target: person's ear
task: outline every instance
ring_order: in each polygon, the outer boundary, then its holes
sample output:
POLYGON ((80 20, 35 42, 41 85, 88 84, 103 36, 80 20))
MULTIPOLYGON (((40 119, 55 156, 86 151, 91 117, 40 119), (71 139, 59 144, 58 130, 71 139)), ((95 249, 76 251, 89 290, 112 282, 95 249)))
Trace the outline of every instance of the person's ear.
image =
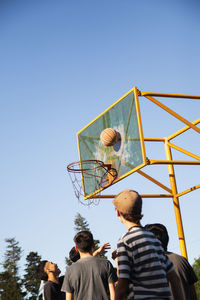
POLYGON ((48 276, 48 266, 47 261, 44 267, 44 271, 48 276))
POLYGON ((75 245, 75 248, 76 252, 79 252, 77 245, 75 245))

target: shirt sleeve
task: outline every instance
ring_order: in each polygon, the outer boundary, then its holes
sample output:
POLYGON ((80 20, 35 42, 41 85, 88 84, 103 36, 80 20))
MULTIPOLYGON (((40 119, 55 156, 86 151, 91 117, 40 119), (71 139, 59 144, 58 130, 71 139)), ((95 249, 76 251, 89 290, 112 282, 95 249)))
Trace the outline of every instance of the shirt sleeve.
POLYGON ((170 273, 170 272, 174 271, 174 265, 173 264, 166 254, 165 255, 165 260, 166 270, 166 274, 170 273))
POLYGON ((63 283, 61 289, 62 292, 74 293, 74 289, 72 285, 71 286, 70 276, 70 272, 69 267, 65 275, 63 283))
POLYGON ((54 300, 57 295, 55 290, 53 286, 49 284, 48 285, 48 281, 46 285, 45 283, 44 290, 44 299, 47 300, 54 300))
POLYGON ((108 275, 108 281, 109 283, 113 283, 117 282, 118 278, 115 270, 113 267, 113 265, 108 261, 109 274, 108 275))
POLYGON ((185 271, 184 273, 186 274, 188 283, 190 284, 188 285, 193 285, 194 283, 198 281, 198 279, 192 267, 189 263, 186 258, 183 257, 183 270, 185 271))
POLYGON ((127 248, 128 246, 124 244, 123 240, 119 240, 118 245, 117 243, 118 260, 118 266, 119 278, 123 278, 130 279, 130 270, 131 268, 127 251, 128 250, 127 248))

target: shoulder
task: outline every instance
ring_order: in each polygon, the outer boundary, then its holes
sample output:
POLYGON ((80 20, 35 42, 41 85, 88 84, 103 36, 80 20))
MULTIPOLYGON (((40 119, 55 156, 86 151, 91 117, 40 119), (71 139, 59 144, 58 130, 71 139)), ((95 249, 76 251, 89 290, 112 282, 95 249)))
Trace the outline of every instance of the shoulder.
POLYGON ((75 269, 76 271, 78 264, 79 261, 78 261, 76 262, 71 265, 67 267, 64 278, 67 278, 65 277, 72 273, 74 272, 75 269))
POLYGON ((182 256, 172 252, 167 252, 167 255, 172 262, 176 265, 177 263, 180 264, 186 265, 190 265, 186 258, 182 256))
POLYGON ((47 300, 49 296, 53 294, 54 294, 57 289, 57 285, 54 283, 50 281, 47 281, 44 286, 44 293, 47 298, 47 300))
POLYGON ((98 268, 109 269, 114 269, 112 264, 109 260, 102 258, 98 257, 94 257, 90 260, 88 260, 88 264, 89 263, 95 267, 96 266, 98 268))
POLYGON ((88 259, 88 263, 107 266, 112 266, 111 262, 109 260, 99 257, 92 257, 89 261, 88 259))
POLYGON ((44 289, 47 289, 52 287, 53 286, 53 282, 49 281, 47 281, 44 285, 44 289))
POLYGON ((167 255, 172 263, 173 263, 176 271, 180 276, 186 278, 186 280, 190 283, 188 284, 193 284, 198 281, 198 279, 193 269, 193 268, 185 257, 182 256, 175 253, 169 252, 168 251, 167 255))
POLYGON ((156 242, 160 244, 161 244, 160 241, 157 240, 155 236, 152 232, 148 231, 141 226, 136 226, 132 228, 127 232, 119 239, 118 244, 123 243, 128 245, 136 242, 139 241, 148 239, 152 241, 152 242, 156 242))
POLYGON ((189 270, 193 270, 192 266, 190 264, 186 258, 182 256, 172 252, 167 252, 167 255, 171 262, 174 264, 175 268, 183 268, 185 271, 191 269, 189 270))
POLYGON ((68 274, 75 272, 80 269, 85 267, 85 265, 94 264, 92 263, 96 262, 99 258, 91 256, 92 257, 81 258, 76 262, 72 264, 72 265, 67 268, 66 272, 65 277, 67 273, 68 274))
POLYGON ((99 263, 100 263, 112 268, 113 267, 112 263, 108 260, 107 259, 99 258, 99 263))

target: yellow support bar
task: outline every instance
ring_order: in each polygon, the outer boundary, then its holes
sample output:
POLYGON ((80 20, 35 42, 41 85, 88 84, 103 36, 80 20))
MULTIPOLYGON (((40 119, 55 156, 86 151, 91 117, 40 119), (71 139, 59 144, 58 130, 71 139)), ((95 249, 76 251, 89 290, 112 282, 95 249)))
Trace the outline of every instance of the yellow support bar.
POLYGON ((171 144, 173 143, 168 142, 168 145, 173 148, 185 154, 194 158, 198 160, 200 160, 200 157, 182 148, 177 146, 178 145, 171 144))
POLYGON ((143 97, 150 96, 164 97, 173 98, 179 98, 196 99, 200 99, 200 95, 191 95, 181 94, 165 93, 156 93, 152 92, 138 91, 139 92, 139 96, 145 96, 143 97))
POLYGON ((183 165, 199 165, 200 163, 200 161, 190 161, 174 160, 149 160, 149 164, 151 165, 156 164, 170 164, 174 165, 172 164, 183 165))
MULTIPOLYGON (((183 128, 175 133, 174 133, 167 138, 168 141, 178 136, 186 131, 192 127, 189 126, 187 126, 183 128)), ((192 122, 193 125, 196 125, 200 123, 200 119, 195 120, 197 121, 192 122)))
MULTIPOLYGON (((185 240, 182 222, 180 207, 179 202, 179 198, 175 195, 179 194, 177 192, 177 188, 176 183, 175 174, 173 165, 169 164, 168 167, 169 177, 172 191, 173 197, 174 210, 176 219, 178 234, 180 247, 181 251, 181 255, 185 257, 187 260, 187 253, 185 240)), ((166 138, 165 146, 166 156, 169 161, 172 161, 172 156, 171 151, 166 138)))
POLYGON ((167 187, 158 181, 154 179, 154 178, 140 170, 137 170, 137 174, 138 173, 144 177, 151 181, 162 188, 170 193, 172 193, 172 190, 167 187))
POLYGON ((145 150, 144 139, 142 125, 142 123, 140 109, 138 95, 138 91, 136 87, 134 87, 135 104, 136 108, 137 117, 138 121, 139 133, 140 137, 140 141, 142 152, 143 162, 145 162, 146 158, 146 154, 145 150))
POLYGON ((147 100, 148 99, 160 107, 164 110, 166 111, 173 116, 181 121, 187 125, 191 128, 199 133, 200 133, 200 128, 197 127, 187 120, 165 105, 160 102, 154 98, 149 96, 146 96, 147 100))
MULTIPOLYGON (((140 196, 143 198, 173 198, 173 195, 171 194, 141 194, 140 196)), ((91 199, 96 198, 101 198, 106 199, 106 198, 110 199, 111 198, 115 198, 116 195, 92 195, 94 196, 90 197, 91 199)))
POLYGON ((153 142, 165 142, 165 139, 163 138, 144 138, 144 141, 153 142))
POLYGON ((176 197, 179 197, 186 194, 199 188, 200 188, 200 184, 197 185, 192 187, 176 195, 176 197))

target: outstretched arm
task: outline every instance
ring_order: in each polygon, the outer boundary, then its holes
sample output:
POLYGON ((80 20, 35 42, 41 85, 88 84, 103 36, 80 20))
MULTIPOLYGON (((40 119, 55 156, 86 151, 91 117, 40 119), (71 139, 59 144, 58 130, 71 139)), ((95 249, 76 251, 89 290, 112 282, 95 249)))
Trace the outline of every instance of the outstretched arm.
POLYGON ((98 256, 98 255, 106 253, 111 247, 109 243, 104 243, 104 244, 100 246, 97 250, 93 252, 93 256, 98 256))

